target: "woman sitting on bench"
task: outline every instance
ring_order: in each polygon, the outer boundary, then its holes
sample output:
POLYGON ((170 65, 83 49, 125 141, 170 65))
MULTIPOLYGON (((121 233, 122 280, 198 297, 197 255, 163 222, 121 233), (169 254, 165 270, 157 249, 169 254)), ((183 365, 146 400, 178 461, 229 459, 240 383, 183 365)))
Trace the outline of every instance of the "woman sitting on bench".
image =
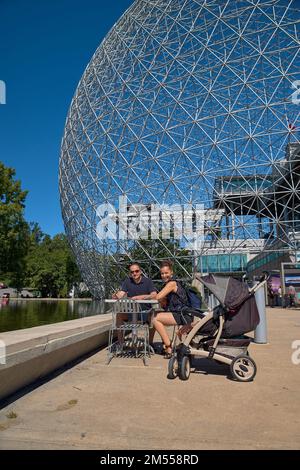
POLYGON ((193 320, 193 316, 189 314, 181 313, 182 309, 189 306, 187 294, 184 288, 179 281, 173 279, 173 265, 171 261, 164 261, 160 267, 160 271, 161 277, 165 285, 160 292, 147 296, 147 299, 154 299, 159 301, 164 306, 165 310, 161 312, 156 313, 152 322, 153 326, 160 336, 164 344, 165 354, 165 358, 170 358, 172 353, 171 342, 165 327, 168 326, 185 325, 182 330, 181 333, 189 331, 191 328, 191 323, 193 320))

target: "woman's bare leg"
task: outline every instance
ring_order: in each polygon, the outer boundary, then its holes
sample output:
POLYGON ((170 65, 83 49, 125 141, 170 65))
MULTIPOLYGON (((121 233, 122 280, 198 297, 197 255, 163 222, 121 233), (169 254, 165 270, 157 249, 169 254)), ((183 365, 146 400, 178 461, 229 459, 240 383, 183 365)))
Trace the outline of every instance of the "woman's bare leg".
POLYGON ((178 336, 181 342, 183 334, 188 334, 192 329, 195 324, 195 322, 189 324, 187 324, 180 327, 177 333, 178 336))
POLYGON ((156 317, 159 312, 157 311, 153 311, 149 316, 149 327, 150 325, 149 334, 149 343, 152 344, 153 344, 155 334, 156 330, 153 322, 155 317, 156 317))
POLYGON ((159 334, 161 337, 163 342, 166 347, 166 352, 170 352, 171 351, 171 347, 170 346, 171 342, 166 330, 165 326, 176 326, 177 324, 171 312, 162 312, 157 314, 153 320, 153 325, 155 329, 159 334))

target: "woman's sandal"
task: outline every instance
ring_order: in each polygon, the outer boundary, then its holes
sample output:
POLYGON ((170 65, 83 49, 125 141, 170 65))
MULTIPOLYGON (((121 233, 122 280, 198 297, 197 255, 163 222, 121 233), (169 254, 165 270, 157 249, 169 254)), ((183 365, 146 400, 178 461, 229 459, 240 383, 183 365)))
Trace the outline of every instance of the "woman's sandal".
POLYGON ((165 350, 164 357, 166 359, 170 359, 172 356, 172 347, 171 342, 168 346, 164 345, 163 346, 164 352, 165 350), (170 350, 170 352, 167 351, 170 350))

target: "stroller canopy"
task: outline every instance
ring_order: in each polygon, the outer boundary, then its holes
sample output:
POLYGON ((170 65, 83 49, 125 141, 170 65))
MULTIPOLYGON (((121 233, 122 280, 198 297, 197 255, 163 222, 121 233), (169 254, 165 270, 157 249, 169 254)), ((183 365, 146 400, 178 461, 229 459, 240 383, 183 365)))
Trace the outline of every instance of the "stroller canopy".
POLYGON ((209 290, 219 301, 223 305, 230 309, 235 309, 245 301, 249 296, 249 290, 247 285, 231 277, 219 276, 210 274, 202 277, 198 278, 209 290))
POLYGON ((224 338, 228 338, 246 333, 254 330, 259 323, 259 314, 254 295, 250 293, 247 285, 233 278, 213 275, 208 275, 203 277, 197 277, 209 290, 218 299, 222 306, 229 310, 225 316, 225 323, 223 328, 222 337, 224 338))

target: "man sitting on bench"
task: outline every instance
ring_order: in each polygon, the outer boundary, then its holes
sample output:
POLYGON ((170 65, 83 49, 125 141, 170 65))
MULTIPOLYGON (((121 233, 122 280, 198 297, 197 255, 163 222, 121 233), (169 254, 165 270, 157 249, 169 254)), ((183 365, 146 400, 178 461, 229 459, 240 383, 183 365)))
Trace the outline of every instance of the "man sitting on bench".
MULTIPOLYGON (((121 299, 125 297, 131 298, 134 297, 134 300, 143 300, 150 297, 148 296, 152 294, 154 295, 157 291, 154 286, 153 281, 145 276, 143 276, 140 265, 137 263, 132 263, 129 267, 129 271, 130 275, 123 282, 121 286, 120 290, 113 294, 112 299, 121 299)), ((124 313, 117 314, 117 328, 125 321, 129 321, 128 314, 124 313)), ((124 339, 120 330, 118 330, 118 339, 119 343, 123 343, 124 339)), ((146 318, 143 318, 144 321, 150 321, 149 314, 146 314, 146 318)), ((146 304, 142 306, 146 309, 150 309, 151 305, 146 304)), ((155 332, 153 328, 153 335, 150 333, 150 343, 155 332)))

